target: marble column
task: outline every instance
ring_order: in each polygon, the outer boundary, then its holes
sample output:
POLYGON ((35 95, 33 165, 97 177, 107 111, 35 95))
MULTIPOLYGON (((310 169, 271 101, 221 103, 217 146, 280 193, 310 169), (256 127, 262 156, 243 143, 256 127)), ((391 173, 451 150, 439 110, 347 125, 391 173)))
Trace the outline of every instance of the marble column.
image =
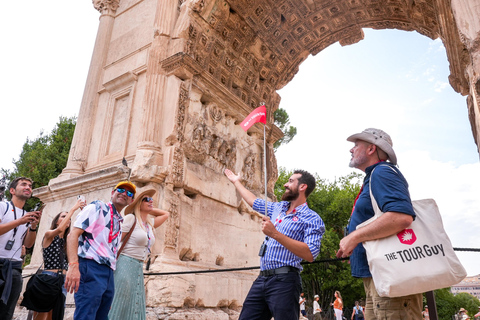
POLYGON ((98 94, 101 84, 101 80, 110 42, 115 17, 115 13, 119 5, 119 0, 94 0, 93 5, 101 14, 99 20, 99 26, 86 83, 78 117, 75 131, 66 168, 62 172, 62 174, 55 181, 61 181, 83 174, 88 165, 87 160, 90 144, 92 137, 92 119, 95 119, 96 110, 98 105, 98 94))
POLYGON ((143 106, 144 112, 142 122, 143 125, 141 131, 132 173, 132 177, 138 181, 150 181, 159 177, 165 169, 162 150, 162 141, 164 138, 162 133, 163 113, 165 106, 166 97, 169 93, 167 91, 167 77, 164 73, 161 67, 160 62, 169 56, 168 48, 171 41, 170 35, 178 15, 177 10, 178 4, 178 0, 164 0, 157 2, 157 5, 154 28, 154 37, 150 50, 147 64, 146 79, 146 86, 144 96, 143 106))

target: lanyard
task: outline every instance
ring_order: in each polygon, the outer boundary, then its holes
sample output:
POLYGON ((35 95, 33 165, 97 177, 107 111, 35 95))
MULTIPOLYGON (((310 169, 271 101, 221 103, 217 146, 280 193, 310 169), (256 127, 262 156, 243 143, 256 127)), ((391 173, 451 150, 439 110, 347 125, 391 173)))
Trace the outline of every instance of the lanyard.
POLYGON ((353 214, 355 207, 357 201, 359 197, 363 190, 363 186, 364 188, 363 183, 361 187, 361 188, 354 201, 354 203, 352 209, 351 215, 353 215, 353 214))
POLYGON ((149 226, 147 222, 144 222, 145 230, 146 228, 147 238, 148 240, 147 245, 148 253, 151 253, 151 242, 149 232, 149 226))
POLYGON ((113 209, 111 203, 109 203, 111 219, 110 227, 109 238, 108 240, 111 244, 113 240, 118 237, 118 236, 120 232, 120 227, 118 231, 114 236, 113 233, 113 214, 114 216, 113 209))
MULTIPOLYGON (((13 209, 15 221, 16 219, 17 221, 16 208, 12 201, 10 201, 11 204, 13 209)), ((18 226, 14 228, 13 236, 12 239, 14 239, 16 234, 18 230, 18 226)), ((22 207, 22 218, 24 215, 25 211, 22 207)))

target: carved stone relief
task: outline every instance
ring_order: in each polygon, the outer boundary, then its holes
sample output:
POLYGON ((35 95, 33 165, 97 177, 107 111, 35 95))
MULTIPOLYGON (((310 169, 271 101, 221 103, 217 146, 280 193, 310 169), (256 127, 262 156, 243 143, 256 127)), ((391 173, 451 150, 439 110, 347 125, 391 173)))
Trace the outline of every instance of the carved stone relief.
POLYGON ((180 225, 179 206, 179 201, 178 196, 171 192, 170 191, 169 203, 170 205, 168 209, 170 213, 170 217, 166 220, 165 237, 165 247, 173 249, 177 249, 178 241, 178 237, 180 225))
POLYGON ((207 165, 212 166, 212 161, 206 161, 209 160, 213 160, 217 165, 214 164, 211 168, 217 171, 225 167, 233 168, 236 162, 236 144, 235 140, 224 134, 217 127, 207 125, 204 117, 192 116, 191 125, 192 129, 190 136, 189 143, 186 144, 186 155, 189 160, 207 165))
POLYGON ((250 153, 246 158, 244 161, 244 163, 242 171, 243 181, 245 181, 246 187, 252 189, 253 189, 255 184, 258 179, 256 179, 256 175, 255 174, 258 169, 256 156, 254 153, 250 153))

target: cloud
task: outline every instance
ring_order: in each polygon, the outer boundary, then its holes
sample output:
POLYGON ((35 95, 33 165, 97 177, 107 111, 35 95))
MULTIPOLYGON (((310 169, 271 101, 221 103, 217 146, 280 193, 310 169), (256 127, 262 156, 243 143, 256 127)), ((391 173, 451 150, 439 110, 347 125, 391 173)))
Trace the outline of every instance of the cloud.
MULTIPOLYGON (((432 198, 436 201, 441 213, 444 227, 454 247, 463 248, 478 248, 478 231, 480 227, 480 196, 480 184, 480 163, 466 164, 456 166, 451 162, 442 162, 432 159, 427 151, 411 150, 398 155, 402 160, 400 168, 408 181, 412 199, 432 198)), ((458 255, 470 275, 478 274, 478 268, 479 254, 474 252, 465 252, 458 255)))
POLYGON ((421 102, 421 106, 426 106, 431 104, 435 99, 434 98, 431 98, 427 99, 421 102))
POLYGON ((434 86, 434 91, 438 92, 442 92, 443 90, 449 86, 450 85, 446 82, 438 81, 437 80, 434 86))

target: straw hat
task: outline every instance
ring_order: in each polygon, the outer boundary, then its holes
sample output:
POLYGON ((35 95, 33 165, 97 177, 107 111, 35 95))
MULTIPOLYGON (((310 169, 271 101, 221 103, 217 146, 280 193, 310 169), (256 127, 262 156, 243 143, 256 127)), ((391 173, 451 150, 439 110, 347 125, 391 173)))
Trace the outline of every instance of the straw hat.
POLYGON ((155 196, 156 190, 154 189, 147 189, 139 194, 134 200, 131 204, 126 207, 124 213, 126 215, 132 213, 136 205, 139 201, 142 201, 145 196, 153 197, 154 194, 155 196))

